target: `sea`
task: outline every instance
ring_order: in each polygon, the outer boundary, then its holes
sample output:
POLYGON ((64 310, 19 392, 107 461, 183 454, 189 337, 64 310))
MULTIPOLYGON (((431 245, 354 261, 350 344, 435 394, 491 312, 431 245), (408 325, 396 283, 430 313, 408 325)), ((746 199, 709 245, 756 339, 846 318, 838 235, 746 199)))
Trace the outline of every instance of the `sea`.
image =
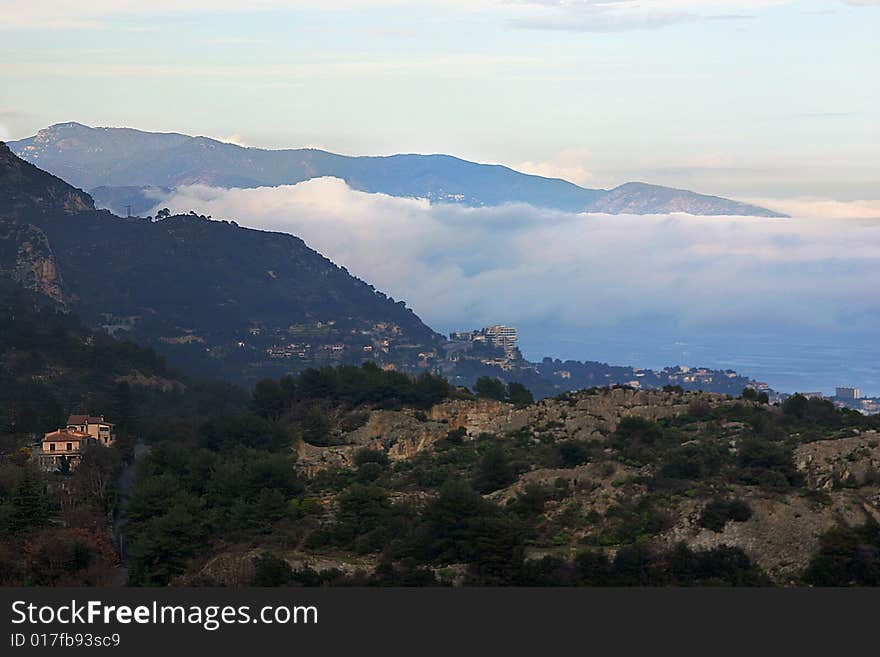
POLYGON ((520 331, 520 345, 526 359, 539 361, 546 356, 563 359, 599 361, 615 365, 625 365, 655 369, 677 365, 700 366, 715 369, 728 369, 761 382, 780 392, 819 392, 830 396, 838 386, 860 388, 863 396, 880 396, 880 334, 858 334, 827 336, 801 336, 747 332, 726 333, 690 331, 673 334, 655 334, 642 331, 605 329, 573 332, 569 330, 532 334, 530 330, 520 331))

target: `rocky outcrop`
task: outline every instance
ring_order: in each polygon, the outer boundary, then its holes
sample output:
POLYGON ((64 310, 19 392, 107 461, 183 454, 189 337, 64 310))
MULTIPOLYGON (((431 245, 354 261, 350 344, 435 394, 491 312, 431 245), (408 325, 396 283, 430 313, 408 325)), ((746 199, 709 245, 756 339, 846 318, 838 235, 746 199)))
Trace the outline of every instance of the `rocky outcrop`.
POLYGON ((795 453, 796 466, 806 474, 808 486, 827 491, 861 487, 867 485, 880 485, 880 434, 876 432, 868 432, 831 441, 817 441, 800 446, 795 453))
POLYGON ((43 231, 34 226, 0 219, 0 277, 10 278, 29 290, 40 293, 61 304, 65 303, 62 279, 49 241, 43 231))
POLYGON ((741 488, 737 494, 752 508, 752 517, 746 522, 728 522, 720 533, 698 526, 697 521, 703 502, 689 501, 678 513, 679 522, 663 538, 669 546, 683 541, 693 548, 712 548, 724 545, 741 548, 779 584, 790 584, 804 569, 818 549, 821 535, 840 524, 859 525, 865 522, 870 514, 866 510, 863 496, 851 491, 836 493, 821 501, 801 495, 767 496, 741 488))
POLYGON ((147 376, 134 369, 131 373, 116 377, 116 382, 125 382, 132 386, 135 386, 154 389, 166 393, 174 391, 182 391, 186 389, 185 385, 179 381, 174 380, 157 376, 147 376))
POLYGON ((343 444, 321 447, 302 442, 298 446, 298 467, 308 476, 314 476, 323 469, 331 466, 353 468, 355 452, 364 448, 385 451, 391 460, 407 459, 428 448, 446 436, 451 427, 444 421, 426 419, 411 411, 399 411, 376 410, 370 412, 367 420, 364 425, 342 435, 341 440, 343 444))
POLYGON ((339 445, 323 447, 302 443, 298 448, 300 468, 310 476, 329 466, 352 467, 355 452, 363 448, 378 449, 386 452, 391 460, 407 459, 431 447, 453 430, 464 429, 468 438, 473 439, 485 433, 502 437, 528 430, 535 436, 548 436, 556 440, 575 439, 600 439, 613 432, 623 417, 636 416, 654 420, 686 413, 695 401, 704 401, 719 404, 732 403, 725 396, 702 393, 671 394, 658 391, 641 391, 621 388, 615 389, 574 393, 559 399, 547 399, 523 408, 493 400, 482 399, 445 401, 422 413, 406 410, 397 411, 373 410, 364 425, 340 436, 339 445))
POLYGON ((746 522, 728 522, 720 533, 700 527, 697 522, 704 501, 688 500, 677 511, 677 524, 663 536, 668 545, 683 541, 692 547, 709 548, 725 545, 741 548, 779 584, 788 584, 801 573, 818 549, 821 535, 840 524, 855 526, 872 519, 880 523, 880 478, 877 474, 880 463, 880 435, 874 431, 850 437, 812 442, 795 449, 795 465, 806 477, 806 488, 816 491, 815 495, 798 492, 772 495, 751 487, 738 487, 732 492, 748 504, 753 514, 746 522))
MULTIPOLYGON (((173 583, 177 586, 214 586, 241 587, 251 585, 255 576, 257 560, 266 552, 260 548, 242 551, 238 550, 225 551, 209 559, 195 574, 186 576, 173 583)), ((311 570, 317 572, 337 571, 346 575, 353 575, 359 572, 372 572, 376 566, 376 558, 369 556, 320 556, 293 551, 281 555, 294 571, 311 570)))
POLYGON ((528 428, 535 433, 547 433, 561 439, 575 439, 600 438, 614 431, 623 417, 636 416, 654 420, 686 413, 692 403, 700 400, 713 403, 728 403, 726 396, 704 393, 685 393, 677 395, 652 390, 642 391, 624 388, 615 388, 608 390, 572 393, 562 398, 544 400, 524 408, 517 408, 512 405, 490 400, 463 401, 459 400, 446 402, 431 409, 429 418, 447 423, 450 428, 464 428, 471 437, 484 433, 503 435, 528 428))

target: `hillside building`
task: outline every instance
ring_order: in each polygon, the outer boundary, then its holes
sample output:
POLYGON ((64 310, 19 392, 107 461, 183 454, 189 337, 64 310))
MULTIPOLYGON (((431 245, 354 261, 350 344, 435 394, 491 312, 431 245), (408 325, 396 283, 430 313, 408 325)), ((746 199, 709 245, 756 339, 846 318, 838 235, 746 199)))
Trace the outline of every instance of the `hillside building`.
POLYGON ((518 332, 516 328, 502 325, 495 325, 472 331, 451 332, 450 337, 451 342, 464 343, 486 343, 503 350, 506 360, 516 360, 519 356, 517 348, 518 332))
POLYGON ((114 444, 116 437, 113 424, 105 420, 104 416, 78 415, 69 415, 66 426, 45 434, 42 440, 35 449, 34 457, 41 468, 47 471, 55 471, 60 469, 66 460, 72 470, 82 461, 83 453, 88 447, 100 445, 108 447, 114 444))
POLYGON ((113 430, 114 424, 105 421, 104 416, 74 415, 68 417, 66 428, 70 430, 86 434, 92 437, 101 445, 108 446, 112 445, 115 441, 115 434, 113 430))
POLYGON ((37 458, 40 467, 45 470, 52 471, 60 469, 65 459, 69 464, 70 468, 74 469, 82 460, 83 451, 90 445, 98 445, 97 439, 86 433, 72 429, 64 428, 45 434, 37 458))

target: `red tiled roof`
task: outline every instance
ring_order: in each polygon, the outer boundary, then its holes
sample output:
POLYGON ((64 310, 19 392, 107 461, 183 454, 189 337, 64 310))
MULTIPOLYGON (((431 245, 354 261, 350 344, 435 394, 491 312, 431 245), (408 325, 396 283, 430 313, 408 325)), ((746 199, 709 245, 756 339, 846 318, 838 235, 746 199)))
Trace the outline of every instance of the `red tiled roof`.
POLYGON ((67 421, 68 425, 97 424, 99 423, 110 424, 110 423, 105 422, 103 416, 75 415, 70 415, 67 421))
POLYGON ((63 440, 75 440, 79 441, 91 439, 93 438, 89 435, 81 432, 65 429, 59 429, 45 434, 44 440, 48 441, 63 440))

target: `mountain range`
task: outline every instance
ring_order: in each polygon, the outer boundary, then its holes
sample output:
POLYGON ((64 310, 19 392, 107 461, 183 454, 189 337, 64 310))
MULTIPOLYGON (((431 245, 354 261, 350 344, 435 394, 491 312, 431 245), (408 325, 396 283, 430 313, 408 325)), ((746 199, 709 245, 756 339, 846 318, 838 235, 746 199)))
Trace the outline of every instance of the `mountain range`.
POLYGON ((248 148, 207 138, 174 133, 155 133, 126 128, 91 127, 72 122, 53 125, 28 138, 8 143, 12 152, 82 189, 91 190, 98 204, 120 213, 130 206, 133 213, 147 213, 171 188, 192 184, 245 188, 290 185, 321 176, 343 179, 352 189, 401 197, 424 198, 436 203, 455 203, 476 207, 519 203, 568 212, 623 214, 652 214, 676 212, 704 215, 786 216, 772 210, 723 198, 633 181, 610 190, 584 188, 564 180, 521 173, 504 166, 475 163, 447 155, 402 154, 378 157, 352 157, 314 149, 273 150, 248 148))

